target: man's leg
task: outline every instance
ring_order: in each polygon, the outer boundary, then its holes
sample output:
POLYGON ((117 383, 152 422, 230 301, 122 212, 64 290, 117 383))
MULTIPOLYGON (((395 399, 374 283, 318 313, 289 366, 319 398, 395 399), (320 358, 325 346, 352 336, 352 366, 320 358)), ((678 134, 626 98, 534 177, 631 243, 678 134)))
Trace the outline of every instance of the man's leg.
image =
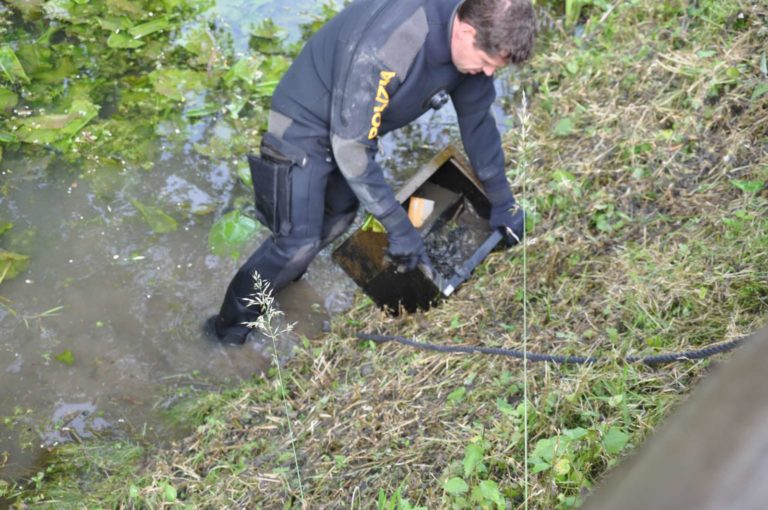
MULTIPOLYGON (((271 292, 276 293, 302 274, 322 247, 322 239, 328 235, 338 235, 339 225, 327 231, 323 228, 326 210, 330 209, 336 224, 338 215, 348 215, 349 202, 344 191, 339 194, 341 201, 332 200, 330 204, 326 204, 329 179, 331 174, 341 174, 314 138, 302 137, 294 125, 285 132, 283 140, 303 148, 307 148, 308 162, 304 168, 293 168, 291 175, 291 187, 292 195, 290 216, 292 226, 288 235, 272 235, 257 249, 241 267, 229 285, 218 317, 213 324, 218 337, 228 343, 243 343, 249 331, 243 323, 256 321, 261 311, 246 306, 246 299, 254 294, 254 273, 258 273, 263 281, 269 282, 271 292)), ((335 177, 332 181, 338 183, 335 177)))

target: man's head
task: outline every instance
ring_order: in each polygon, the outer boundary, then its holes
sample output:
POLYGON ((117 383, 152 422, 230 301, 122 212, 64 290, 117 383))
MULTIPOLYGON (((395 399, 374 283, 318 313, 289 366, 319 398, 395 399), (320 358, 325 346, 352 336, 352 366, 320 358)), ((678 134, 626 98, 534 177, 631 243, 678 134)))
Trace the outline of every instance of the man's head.
POLYGON ((453 62, 460 72, 474 74, 482 72, 490 76, 497 69, 510 63, 519 64, 529 59, 533 48, 535 29, 535 19, 531 0, 465 0, 458 9, 453 24, 451 38, 451 53, 453 62))

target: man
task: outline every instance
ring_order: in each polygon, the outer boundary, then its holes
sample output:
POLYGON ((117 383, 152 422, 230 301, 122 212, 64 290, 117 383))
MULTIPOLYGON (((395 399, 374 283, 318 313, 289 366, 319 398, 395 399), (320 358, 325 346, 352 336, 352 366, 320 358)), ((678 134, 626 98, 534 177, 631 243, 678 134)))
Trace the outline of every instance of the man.
POLYGON ((523 234, 523 211, 517 207, 507 181, 499 133, 490 109, 495 97, 493 71, 510 63, 523 63, 531 54, 534 36, 534 14, 529 0, 356 0, 331 20, 309 40, 276 89, 272 99, 268 132, 262 137, 261 158, 250 158, 260 220, 269 226, 274 235, 262 244, 239 270, 228 287, 220 313, 206 324, 222 343, 243 344, 250 329, 243 324, 258 319, 259 311, 246 307, 244 299, 253 294, 254 271, 276 292, 301 276, 317 253, 349 227, 360 204, 377 218, 388 231, 388 257, 409 272, 421 263, 428 263, 423 242, 395 197, 374 157, 379 137, 416 119, 430 108, 440 108, 450 96, 454 104, 465 149, 491 203, 490 225, 503 231, 509 244, 515 244, 523 234))

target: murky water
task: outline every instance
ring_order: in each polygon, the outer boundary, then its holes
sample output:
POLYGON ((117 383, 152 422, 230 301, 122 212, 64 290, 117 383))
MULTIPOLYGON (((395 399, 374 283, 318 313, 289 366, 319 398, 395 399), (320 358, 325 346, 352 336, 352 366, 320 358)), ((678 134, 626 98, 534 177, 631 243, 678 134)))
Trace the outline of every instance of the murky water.
MULTIPOLYGON (((237 200, 249 199, 253 193, 238 181, 233 162, 207 160, 190 151, 175 151, 170 147, 161 153, 151 172, 131 168, 106 197, 88 181, 41 161, 4 159, 0 165, 3 183, 9 183, 10 193, 0 199, 0 219, 14 223, 15 250, 32 256, 29 268, 20 276, 1 285, 0 295, 0 478, 14 478, 32 473, 47 449, 58 443, 107 434, 142 434, 160 439, 170 439, 158 412, 173 402, 182 388, 230 385, 263 372, 270 364, 267 346, 255 341, 241 348, 226 348, 203 340, 200 323, 217 310, 225 288, 242 259, 256 247, 267 233, 262 231, 243 251, 240 262, 211 255, 206 240, 211 224, 237 200), (160 205, 180 223, 177 232, 154 235, 131 200, 160 205), (204 216, 182 212, 212 210, 204 216)), ((325 321, 350 307, 356 287, 330 260, 330 250, 325 250, 312 265, 304 278, 277 297, 288 321, 296 323, 294 332, 283 340, 283 348, 300 335, 320 337, 325 321)), ((383 138, 381 162, 396 185, 405 181, 411 172, 457 135, 451 106, 429 114, 407 130, 383 138)), ((267 15, 291 31, 307 17, 299 14, 318 7, 308 0, 285 2, 219 2, 215 9, 231 25, 235 47, 246 50, 249 25, 267 15)))

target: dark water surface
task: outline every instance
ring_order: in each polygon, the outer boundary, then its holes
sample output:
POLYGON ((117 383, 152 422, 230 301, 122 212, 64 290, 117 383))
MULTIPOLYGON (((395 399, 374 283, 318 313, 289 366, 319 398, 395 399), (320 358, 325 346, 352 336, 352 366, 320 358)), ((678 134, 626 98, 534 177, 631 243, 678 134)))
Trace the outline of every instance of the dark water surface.
MULTIPOLYGON (((207 234, 214 221, 233 206, 235 199, 248 200, 253 194, 236 179, 236 162, 204 159, 190 150, 169 150, 163 150, 151 171, 135 169, 107 200, 74 174, 50 168, 47 160, 4 159, 0 165, 0 179, 10 187, 8 196, 0 197, 0 219, 14 224, 13 232, 24 240, 15 250, 31 256, 29 267, 21 276, 1 284, 0 297, 0 480, 33 475, 47 450, 59 443, 112 434, 141 434, 160 441, 171 440, 173 432, 164 425, 160 412, 178 399, 185 389, 230 386, 267 370, 270 362, 269 346, 255 341, 241 348, 227 348, 204 341, 200 322, 217 311, 225 287, 241 262, 267 234, 263 232, 243 249, 239 262, 211 255, 207 245, 207 234), (210 211, 206 214, 174 215, 179 223, 177 232, 155 235, 132 204, 132 198, 147 204, 174 204, 188 211, 210 211), (73 354, 71 366, 55 358, 66 350, 73 354)), ((286 354, 301 335, 316 339, 331 316, 345 311, 352 303, 356 286, 331 261, 328 249, 312 265, 304 278, 277 297, 288 321, 296 323, 294 331, 281 340, 281 353, 286 354)), ((382 140, 380 160, 395 186, 456 136, 455 115, 450 106, 428 114, 415 124, 382 140)), ((220 0, 213 10, 231 26, 235 47, 246 52, 249 26, 265 17, 271 17, 296 38, 299 27, 319 5, 309 0, 258 2, 220 0)))

